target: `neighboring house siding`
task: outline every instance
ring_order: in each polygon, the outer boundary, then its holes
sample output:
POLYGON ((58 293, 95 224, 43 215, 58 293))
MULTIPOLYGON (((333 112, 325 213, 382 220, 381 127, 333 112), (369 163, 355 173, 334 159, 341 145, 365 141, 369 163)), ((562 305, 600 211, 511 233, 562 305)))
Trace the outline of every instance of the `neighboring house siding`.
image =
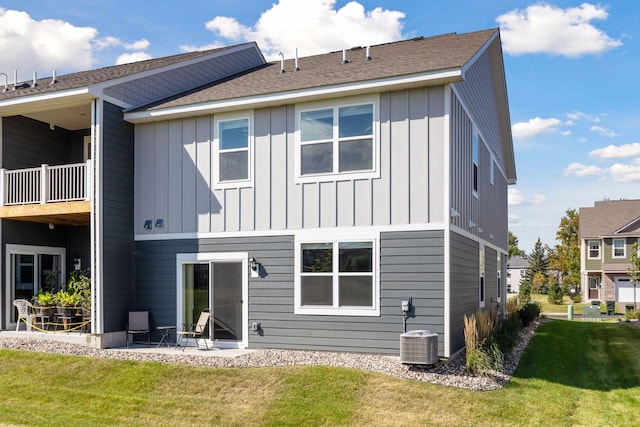
POLYGON ((464 347, 464 315, 474 313, 479 307, 478 285, 479 281, 479 246, 477 242, 453 232, 450 232, 450 321, 450 355, 464 347))
POLYGON ((444 169, 444 87, 432 87, 380 94, 380 178, 349 179, 336 176, 334 181, 294 183, 295 135, 295 105, 254 110, 255 175, 253 187, 213 189, 213 142, 214 115, 140 125, 136 125, 136 203, 135 234, 276 230, 344 226, 394 225, 435 223, 444 221, 443 185, 444 169), (144 230, 144 220, 165 219, 165 228, 144 230))
POLYGON ((102 246, 103 254, 102 267, 104 332, 124 330, 126 326, 127 313, 130 307, 133 281, 133 185, 133 125, 123 121, 120 108, 105 102, 103 118, 102 177, 101 183, 102 193, 102 246))
POLYGON ((603 264, 614 264, 618 263, 625 264, 629 263, 631 251, 633 250, 632 245, 636 242, 636 238, 627 237, 625 245, 625 257, 622 258, 618 257, 613 258, 613 240, 621 239, 625 239, 625 237, 619 237, 614 238, 607 238, 603 239, 603 264))
POLYGON ((381 233, 380 256, 381 315, 376 317, 294 315, 294 235, 160 241, 136 241, 136 300, 139 309, 150 309, 153 323, 157 325, 176 323, 176 254, 202 252, 245 252, 259 260, 265 273, 262 278, 249 278, 249 323, 260 322, 263 332, 262 336, 248 330, 250 348, 279 348, 366 352, 398 354, 402 322, 401 301, 411 298, 416 311, 407 321, 407 330, 427 329, 439 334, 441 356, 443 352, 444 331, 443 288, 444 273, 443 236, 441 231, 381 233))
POLYGON ((108 87, 104 91, 105 95, 113 97, 133 106, 137 106, 145 104, 207 84, 256 67, 264 63, 262 56, 253 45, 249 46, 242 46, 234 52, 223 52, 223 57, 218 56, 205 61, 196 61, 191 65, 174 64, 169 70, 147 76, 142 78, 108 87))

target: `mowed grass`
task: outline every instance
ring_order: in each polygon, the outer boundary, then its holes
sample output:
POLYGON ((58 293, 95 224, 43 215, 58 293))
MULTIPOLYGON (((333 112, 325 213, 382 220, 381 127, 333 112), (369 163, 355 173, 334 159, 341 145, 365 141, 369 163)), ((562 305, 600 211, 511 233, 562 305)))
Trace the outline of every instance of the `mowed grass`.
POLYGON ((385 375, 355 370, 317 366, 306 367, 225 369, 171 364, 111 360, 0 350, 0 425, 62 425, 85 426, 101 425, 242 426, 300 426, 335 425, 380 426, 450 425, 463 426, 494 425, 551 425, 555 426, 640 425, 640 330, 626 324, 589 323, 553 320, 539 327, 509 385, 502 390, 487 392, 464 390, 390 377, 385 375))

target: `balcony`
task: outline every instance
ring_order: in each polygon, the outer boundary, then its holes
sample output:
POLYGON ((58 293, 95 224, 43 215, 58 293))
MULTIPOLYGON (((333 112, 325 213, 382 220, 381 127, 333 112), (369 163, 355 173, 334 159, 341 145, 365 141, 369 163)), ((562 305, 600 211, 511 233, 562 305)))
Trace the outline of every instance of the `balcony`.
POLYGON ((91 160, 85 163, 51 166, 44 164, 39 167, 15 170, 0 169, 0 218, 63 225, 89 225, 90 207, 90 190, 92 181, 91 170, 91 160))

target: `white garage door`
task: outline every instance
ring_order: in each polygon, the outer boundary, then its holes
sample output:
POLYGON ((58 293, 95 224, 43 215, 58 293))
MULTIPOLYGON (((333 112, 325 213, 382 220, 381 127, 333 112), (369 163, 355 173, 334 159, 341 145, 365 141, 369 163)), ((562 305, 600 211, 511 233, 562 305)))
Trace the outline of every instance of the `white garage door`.
MULTIPOLYGON (((634 288, 631 283, 629 278, 616 278, 616 300, 619 302, 633 302, 634 300, 633 291, 634 293, 634 288)), ((636 297, 636 301, 640 303, 640 285, 635 287, 636 297)))

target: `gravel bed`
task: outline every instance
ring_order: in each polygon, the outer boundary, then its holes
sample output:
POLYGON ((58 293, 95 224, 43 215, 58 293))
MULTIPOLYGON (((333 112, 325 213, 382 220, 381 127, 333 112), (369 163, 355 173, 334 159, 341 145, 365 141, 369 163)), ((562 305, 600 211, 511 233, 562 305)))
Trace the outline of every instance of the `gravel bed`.
POLYGON ((287 350, 260 350, 236 357, 219 357, 208 355, 154 353, 92 348, 68 343, 40 339, 18 338, 3 338, 0 333, 0 349, 13 349, 124 360, 151 361, 171 363, 182 363, 203 366, 230 367, 240 368, 245 367, 260 367, 306 365, 319 365, 352 368, 387 374, 395 377, 427 382, 442 385, 477 390, 495 390, 505 386, 518 365, 521 356, 539 323, 537 320, 521 332, 521 338, 509 354, 505 355, 505 362, 502 370, 489 372, 484 375, 469 375, 464 371, 465 357, 464 350, 451 360, 433 365, 423 365, 409 366, 401 364, 398 357, 366 354, 287 350))

